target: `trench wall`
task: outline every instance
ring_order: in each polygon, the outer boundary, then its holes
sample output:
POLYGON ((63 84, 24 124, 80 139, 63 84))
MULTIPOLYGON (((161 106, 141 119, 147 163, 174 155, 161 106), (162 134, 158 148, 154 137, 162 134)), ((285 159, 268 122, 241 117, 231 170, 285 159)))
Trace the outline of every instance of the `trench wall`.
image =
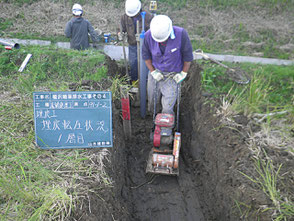
POLYGON ((238 193, 238 188, 240 184, 235 176, 238 172, 233 167, 234 165, 232 153, 237 150, 237 143, 238 137, 231 133, 231 131, 224 129, 220 129, 220 124, 218 119, 213 116, 213 110, 206 104, 201 92, 201 69, 194 61, 189 72, 188 77, 183 86, 182 93, 181 110, 181 116, 182 148, 181 152, 184 162, 189 169, 193 170, 196 177, 197 189, 203 211, 207 220, 239 220, 239 217, 235 216, 234 203, 234 199, 239 198, 238 193))

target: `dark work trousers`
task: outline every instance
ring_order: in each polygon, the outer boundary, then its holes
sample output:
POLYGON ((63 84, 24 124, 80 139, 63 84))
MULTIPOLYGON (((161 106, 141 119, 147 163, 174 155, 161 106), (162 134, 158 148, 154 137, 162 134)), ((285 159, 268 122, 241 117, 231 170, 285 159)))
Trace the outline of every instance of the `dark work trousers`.
POLYGON ((129 55, 130 71, 130 76, 132 81, 134 81, 138 79, 138 68, 137 51, 137 45, 129 45, 128 50, 129 48, 129 55))

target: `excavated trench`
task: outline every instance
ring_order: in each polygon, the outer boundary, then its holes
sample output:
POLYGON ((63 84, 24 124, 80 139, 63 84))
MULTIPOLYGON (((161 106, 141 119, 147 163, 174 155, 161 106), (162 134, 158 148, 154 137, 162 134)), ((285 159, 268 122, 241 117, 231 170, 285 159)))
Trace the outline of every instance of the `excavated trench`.
MULTIPOLYGON (((150 134, 152 127, 152 116, 148 116, 144 119, 140 119, 140 108, 132 108, 132 120, 133 138, 130 142, 126 143, 126 162, 125 182, 122 188, 122 196, 129 210, 131 220, 201 220, 205 220, 204 218, 196 189, 198 185, 195 185, 195 176, 183 159, 181 159, 180 166, 180 177, 158 175, 151 179, 145 172, 149 152, 152 147, 152 143, 150 140, 150 134)), ((187 142, 182 147, 182 153, 187 148, 187 142)), ((197 69, 192 72, 196 72, 195 75, 199 75, 199 70, 197 69)), ((185 115, 185 110, 181 111, 181 116, 185 115)))
MULTIPOLYGON (((184 220, 239 220, 233 213, 233 200, 239 193, 236 189, 241 184, 235 176, 234 172, 228 170, 234 166, 233 160, 243 144, 238 141, 230 130, 217 130, 219 123, 210 110, 204 103, 200 88, 201 80, 200 74, 201 68, 194 62, 191 67, 188 77, 182 85, 182 95, 180 109, 180 128, 182 135, 182 144, 180 156, 180 173, 179 177, 157 175, 152 180, 145 172, 149 152, 153 146, 150 140, 150 133, 152 126, 152 116, 147 116, 144 120, 140 116, 140 108, 131 107, 132 137, 131 141, 125 141, 123 132, 120 105, 116 102, 113 109, 114 146, 111 150, 111 164, 108 168, 108 173, 114 181, 114 185, 111 191, 100 189, 98 193, 90 194, 89 202, 93 205, 90 211, 87 206, 83 208, 84 212, 78 212, 76 216, 81 220, 152 220, 157 221, 184 220)), ((112 63, 111 66, 114 73, 117 65, 112 63)))
POLYGON ((121 194, 129 209, 130 216, 131 220, 204 220, 194 183, 193 177, 184 163, 180 166, 180 178, 167 176, 156 176, 150 180, 150 176, 145 175, 146 164, 149 152, 152 146, 149 135, 152 127, 152 117, 148 117, 145 119, 140 119, 139 110, 133 110, 133 117, 137 119, 132 121, 133 131, 134 129, 133 137, 134 136, 133 140, 126 145, 126 162, 125 182, 122 188, 121 194))
POLYGON ((140 116, 140 109, 132 107, 131 112, 133 137, 131 141, 126 141, 122 151, 120 160, 126 161, 122 169, 121 190, 119 194, 123 201, 128 212, 128 216, 127 220, 159 220, 163 221, 178 220, 227 220, 232 219, 231 210, 231 199, 225 194, 228 190, 225 185, 222 186, 221 181, 224 177, 219 176, 225 171, 217 165, 222 162, 226 162, 225 156, 219 156, 217 152, 219 148, 228 144, 228 139, 224 142, 223 134, 216 133, 211 129, 218 126, 218 122, 203 104, 200 87, 201 77, 200 73, 201 69, 196 63, 193 63, 188 78, 183 85, 180 109, 180 129, 182 133, 182 141, 180 165, 180 177, 175 177, 158 175, 150 181, 150 176, 146 175, 145 170, 149 152, 152 147, 150 139, 150 132, 152 128, 152 116, 147 116, 144 120, 140 116))

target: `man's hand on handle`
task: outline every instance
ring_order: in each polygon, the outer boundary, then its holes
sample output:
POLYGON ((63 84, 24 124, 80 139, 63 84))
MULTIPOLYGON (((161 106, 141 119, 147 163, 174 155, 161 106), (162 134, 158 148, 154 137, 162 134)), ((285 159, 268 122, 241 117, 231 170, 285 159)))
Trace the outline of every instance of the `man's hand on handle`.
POLYGON ((155 70, 150 73, 152 76, 157 82, 163 79, 163 75, 160 71, 156 69, 157 70, 155 70))
POLYGON ((187 72, 182 71, 181 73, 176 74, 173 78, 177 84, 181 83, 186 77, 187 76, 187 72))

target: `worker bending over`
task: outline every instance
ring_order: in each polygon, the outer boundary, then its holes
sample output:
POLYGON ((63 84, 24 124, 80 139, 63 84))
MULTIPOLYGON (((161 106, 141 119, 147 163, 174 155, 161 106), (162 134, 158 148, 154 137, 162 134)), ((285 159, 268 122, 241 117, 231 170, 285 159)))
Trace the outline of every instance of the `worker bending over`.
POLYGON ((165 15, 158 15, 153 18, 150 25, 150 30, 146 32, 142 49, 142 56, 149 70, 147 87, 148 97, 148 110, 152 112, 154 103, 155 88, 157 88, 157 97, 162 96, 161 102, 162 106, 162 113, 174 114, 173 108, 176 102, 177 96, 177 84, 181 83, 186 78, 191 62, 193 59, 192 46, 186 30, 180 27, 173 26, 170 18, 165 15))

